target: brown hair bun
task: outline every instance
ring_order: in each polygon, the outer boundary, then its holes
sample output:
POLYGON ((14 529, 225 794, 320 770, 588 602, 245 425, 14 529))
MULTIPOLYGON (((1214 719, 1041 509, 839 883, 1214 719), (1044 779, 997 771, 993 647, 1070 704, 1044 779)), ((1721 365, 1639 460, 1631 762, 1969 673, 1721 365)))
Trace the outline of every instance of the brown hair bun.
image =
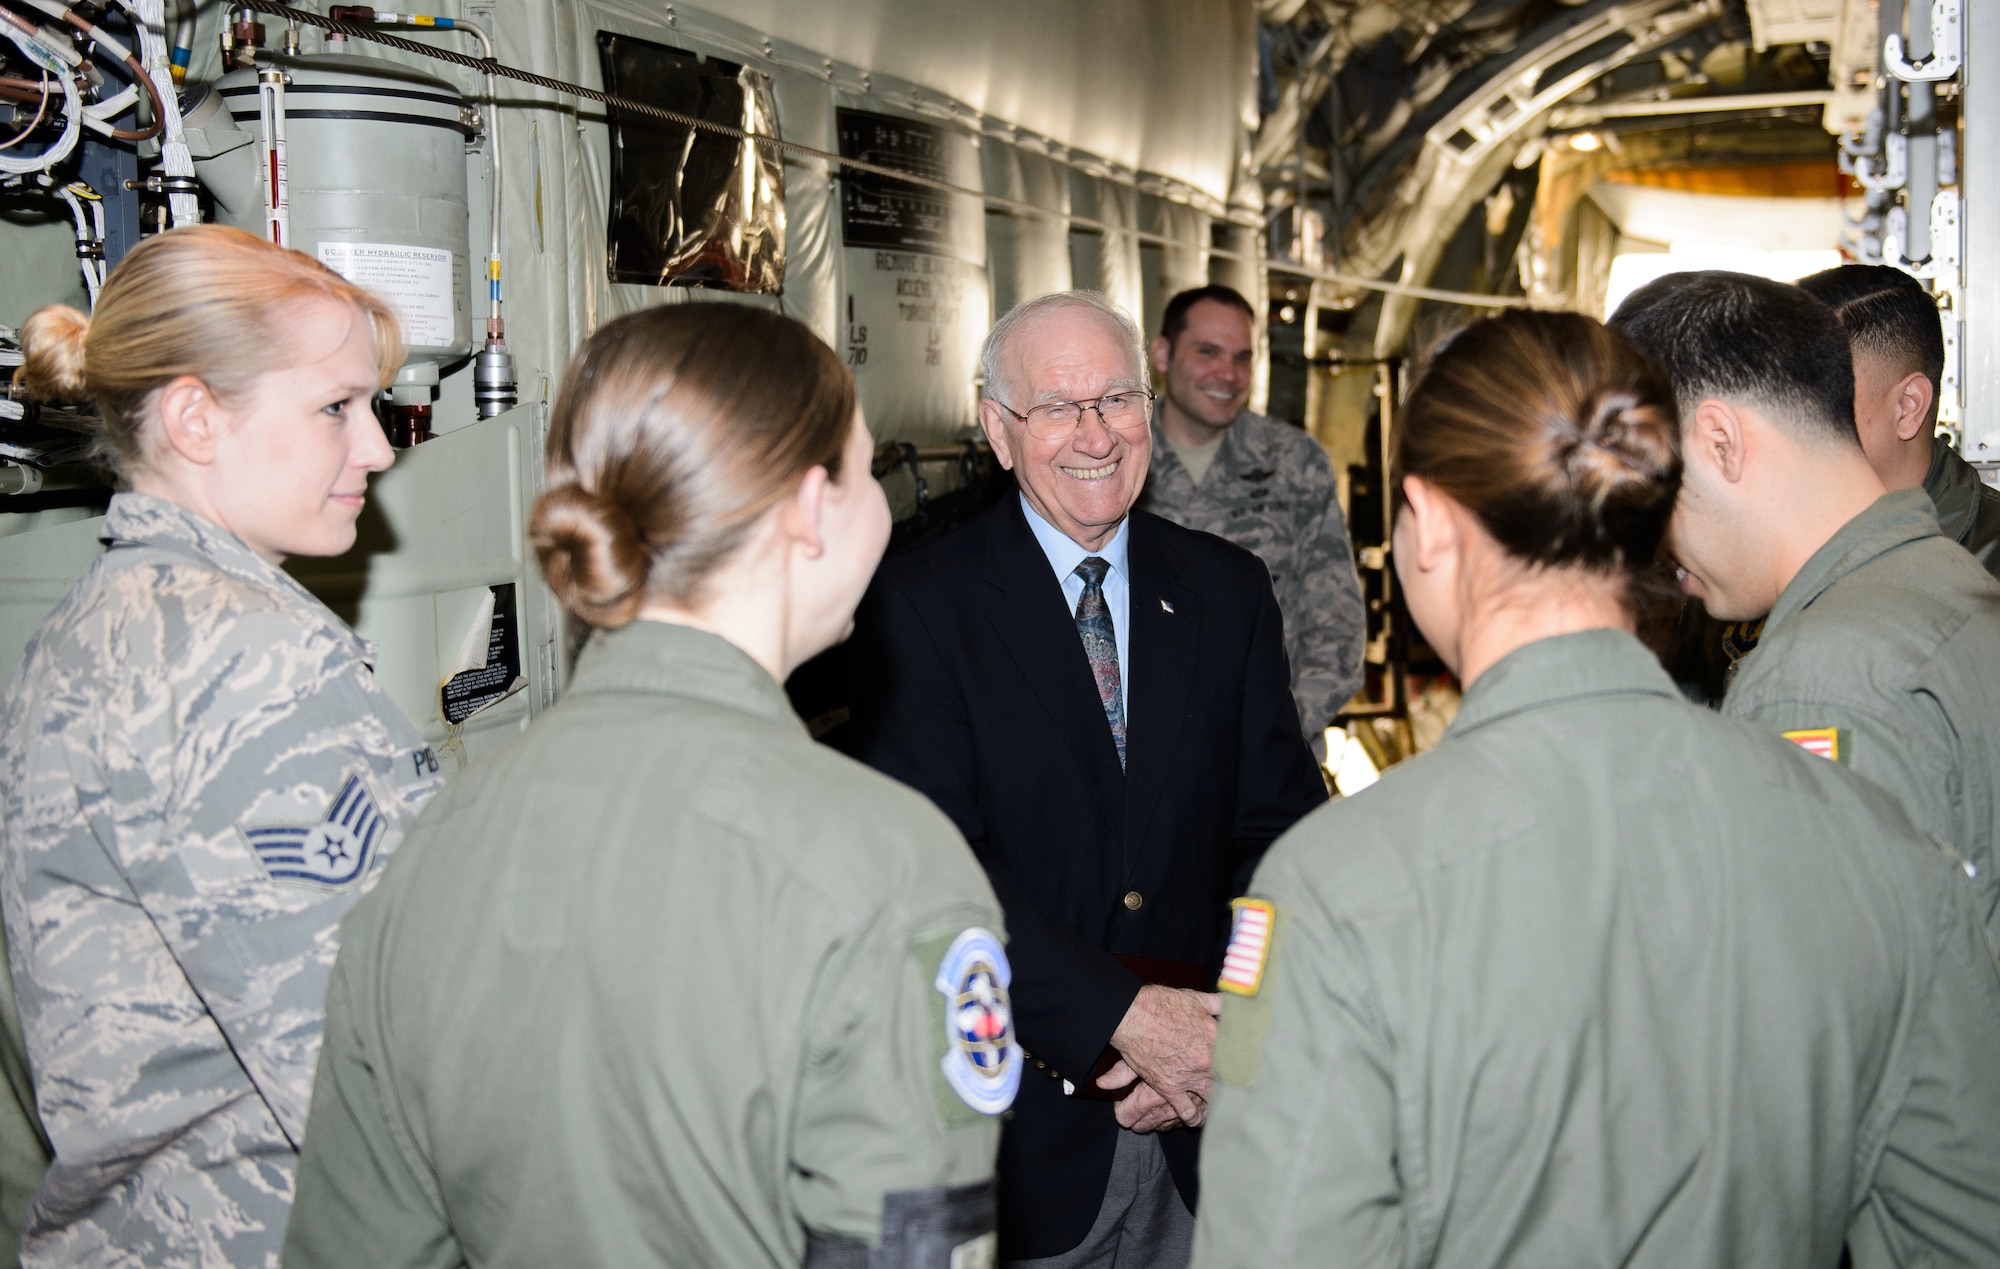
POLYGON ((598 497, 573 482, 549 489, 538 501, 531 520, 530 537, 546 579, 559 604, 596 626, 615 627, 630 621, 637 611, 650 560, 634 520, 614 502, 598 497))
POLYGON ((68 404, 90 399, 86 376, 85 345, 91 321, 85 314, 67 305, 49 305, 37 310, 28 317, 20 332, 24 361, 14 379, 29 395, 41 401, 68 404))
POLYGON ((1664 374, 1621 334, 1582 314, 1514 310, 1467 327, 1443 346, 1413 391, 1398 432, 1392 476, 1398 500, 1404 475, 1422 478, 1474 512, 1496 541, 1515 558, 1540 567, 1576 567, 1635 576, 1655 562, 1678 492, 1681 468, 1676 403, 1664 374))
POLYGON ((855 381, 835 353, 802 324, 753 307, 716 302, 660 306, 613 320, 590 337, 573 358, 552 413, 545 460, 550 486, 535 507, 529 532, 551 589, 566 611, 597 627, 626 625, 649 599, 698 604, 714 571, 741 546, 758 520, 817 465, 836 478, 857 406, 855 381))

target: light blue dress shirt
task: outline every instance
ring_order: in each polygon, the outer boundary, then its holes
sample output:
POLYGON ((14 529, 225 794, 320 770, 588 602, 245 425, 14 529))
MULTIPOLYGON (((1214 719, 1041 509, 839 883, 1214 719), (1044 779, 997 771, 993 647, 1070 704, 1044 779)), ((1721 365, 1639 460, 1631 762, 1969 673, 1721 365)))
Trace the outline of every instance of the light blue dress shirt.
POLYGON ((1094 555, 1110 565, 1102 587, 1114 629, 1120 675, 1121 705, 1127 705, 1126 716, 1130 727, 1129 698, 1130 668, 1129 645, 1130 584, 1129 561, 1129 516, 1121 522, 1114 536, 1099 550, 1090 552, 1043 519, 1022 495, 1022 507, 1029 526, 1059 580, 1073 617, 1084 592, 1084 581, 1075 571, 1078 564, 1094 555))

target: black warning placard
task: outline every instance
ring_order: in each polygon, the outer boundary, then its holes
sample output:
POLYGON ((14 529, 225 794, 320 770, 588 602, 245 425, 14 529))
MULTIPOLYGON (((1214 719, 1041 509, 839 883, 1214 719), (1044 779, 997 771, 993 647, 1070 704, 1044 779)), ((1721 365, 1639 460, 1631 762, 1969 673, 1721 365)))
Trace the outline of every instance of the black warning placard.
MULTIPOLYGON (((843 242, 849 248, 879 248, 940 254, 983 264, 983 210, 980 199, 870 173, 841 170, 843 242)), ((972 188, 980 185, 980 168, 972 139, 966 132, 943 124, 842 107, 836 111, 840 155, 972 188)))
POLYGON ((458 724, 517 690, 522 683, 514 584, 508 583, 490 587, 494 597, 494 608, 484 666, 463 671, 446 681, 440 690, 442 716, 448 724, 458 724))

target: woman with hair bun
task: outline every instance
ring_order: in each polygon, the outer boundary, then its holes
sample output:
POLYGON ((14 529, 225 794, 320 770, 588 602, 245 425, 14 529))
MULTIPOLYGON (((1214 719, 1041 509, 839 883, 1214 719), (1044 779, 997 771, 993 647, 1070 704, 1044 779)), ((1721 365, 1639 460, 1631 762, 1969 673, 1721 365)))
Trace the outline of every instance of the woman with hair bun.
POLYGON ((389 876, 345 927, 285 1266, 674 1266, 929 1269, 992 1264, 997 1130, 1020 1079, 998 903, 951 822, 920 796, 812 741, 780 686, 798 664, 844 638, 890 533, 852 378, 833 351, 797 322, 746 306, 686 303, 613 320, 576 353, 554 408, 547 446, 548 483, 529 532, 558 602, 593 629, 562 700, 504 754, 455 781, 412 833, 389 876))
POLYGON ((1198 1266, 1744 1266, 1832 1269, 1847 1246, 1855 1264, 2000 1264, 2000 1080, 2000 980, 1970 884, 1953 859, 1914 829, 1885 794, 1803 747, 1689 705, 1632 632, 1634 584, 1654 563, 1679 487, 1678 422, 1668 382, 1623 336, 1577 314, 1512 312, 1467 328, 1445 347, 1410 396, 1396 441, 1394 559, 1412 617, 1466 691, 1444 740, 1363 792, 1316 812, 1273 846, 1241 901, 1225 967, 1194 1264, 1198 1266))
POLYGON ((10 961, 41 1116, 54 1151, 21 1240, 23 1263, 267 1265, 283 1242, 340 919, 371 884, 438 779, 429 748, 372 677, 373 649, 278 567, 286 555, 333 556, 351 547, 369 476, 393 459, 370 404, 402 360, 397 320, 381 301, 308 258, 227 227, 175 228, 136 247, 110 274, 92 318, 63 307, 39 309, 24 325, 24 387, 43 400, 96 403, 100 447, 122 478, 103 522, 108 550, 36 632, 0 704, 0 888, 10 961))

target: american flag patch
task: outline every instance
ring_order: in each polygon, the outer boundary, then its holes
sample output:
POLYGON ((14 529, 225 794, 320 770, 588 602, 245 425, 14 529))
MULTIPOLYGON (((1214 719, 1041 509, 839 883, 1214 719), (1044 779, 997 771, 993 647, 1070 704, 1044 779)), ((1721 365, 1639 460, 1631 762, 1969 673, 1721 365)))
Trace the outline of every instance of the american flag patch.
POLYGON ((1275 907, 1269 901, 1252 898, 1239 898, 1232 902, 1233 919, 1231 936, 1218 981, 1218 989, 1244 996, 1255 996, 1260 987, 1275 924, 1275 907))
POLYGON ((1836 728, 1819 728, 1788 731, 1783 733, 1784 737, 1809 752, 1828 760, 1838 762, 1842 760, 1840 730, 1836 728))

